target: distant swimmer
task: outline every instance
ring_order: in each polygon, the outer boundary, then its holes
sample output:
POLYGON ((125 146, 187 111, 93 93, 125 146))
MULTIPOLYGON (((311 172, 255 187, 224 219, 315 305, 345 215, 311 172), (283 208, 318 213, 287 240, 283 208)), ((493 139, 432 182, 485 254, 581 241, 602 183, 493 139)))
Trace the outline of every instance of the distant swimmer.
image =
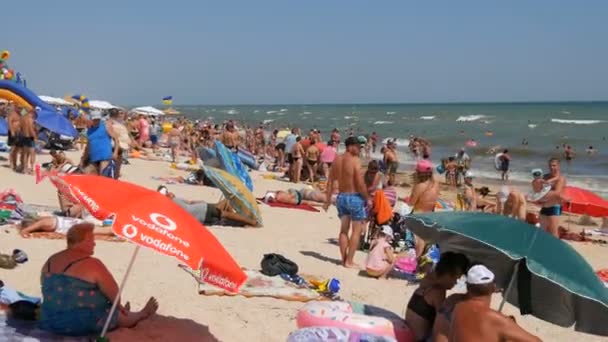
POLYGON ((572 161, 574 158, 575 157, 575 153, 573 149, 570 145, 566 145, 564 149, 564 159, 567 161, 572 161))
POLYGON ((592 145, 590 145, 586 150, 587 154, 590 156, 592 156, 596 154, 596 151, 592 145))

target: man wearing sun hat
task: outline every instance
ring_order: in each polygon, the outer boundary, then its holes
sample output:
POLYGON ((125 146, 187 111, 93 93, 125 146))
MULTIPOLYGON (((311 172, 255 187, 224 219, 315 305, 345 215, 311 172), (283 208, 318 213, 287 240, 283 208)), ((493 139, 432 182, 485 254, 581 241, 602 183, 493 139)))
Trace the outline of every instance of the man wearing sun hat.
POLYGON ((496 289, 494 282, 495 276, 486 266, 480 264, 470 267, 466 277, 467 293, 466 299, 456 305, 452 315, 449 337, 449 341, 459 342, 480 341, 486 342, 511 341, 541 341, 539 338, 529 333, 515 323, 514 319, 506 316, 490 308, 492 295, 496 289))
POLYGON ((350 268, 360 268, 353 261, 355 253, 359 246, 359 243, 367 217, 366 206, 368 195, 361 169, 361 162, 359 158, 361 151, 361 145, 366 143, 363 140, 353 136, 346 139, 345 143, 346 149, 344 153, 336 157, 331 167, 328 182, 327 198, 323 206, 324 210, 327 210, 331 202, 331 198, 334 191, 334 181, 337 181, 339 190, 335 203, 341 223, 339 237, 339 244, 342 262, 343 266, 350 268), (352 232, 349 239, 348 233, 352 225, 352 232))

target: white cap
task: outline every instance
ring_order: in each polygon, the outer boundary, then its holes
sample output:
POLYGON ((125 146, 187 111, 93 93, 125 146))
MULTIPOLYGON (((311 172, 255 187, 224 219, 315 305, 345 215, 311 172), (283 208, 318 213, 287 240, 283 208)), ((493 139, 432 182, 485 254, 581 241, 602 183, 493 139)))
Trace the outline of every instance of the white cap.
POLYGON ((168 193, 168 189, 164 186, 160 186, 158 190, 158 192, 162 194, 163 195, 167 195, 168 193))
POLYGON ((391 237, 393 236, 393 229, 388 225, 382 225, 381 228, 381 232, 391 237))
POLYGON ((538 168, 534 168, 536 169, 531 170, 531 174, 534 176, 535 174, 539 174, 541 177, 543 173, 542 169, 538 168))
POLYGON ((90 116, 91 120, 100 119, 102 118, 102 112, 98 110, 93 110, 92 112, 91 110, 90 116))
POLYGON ((276 193, 274 192, 267 192, 264 197, 264 201, 266 202, 275 200, 276 196, 276 193))
POLYGON ((36 112, 40 112, 42 110, 41 107, 37 106, 36 105, 35 110, 36 112))
POLYGON ((474 173, 470 171, 466 171, 464 177, 467 178, 474 178, 475 176, 475 174, 474 173))
POLYGON ((466 282, 472 285, 481 285, 493 283, 495 277, 493 273, 486 266, 482 265, 476 265, 471 267, 467 273, 466 282))

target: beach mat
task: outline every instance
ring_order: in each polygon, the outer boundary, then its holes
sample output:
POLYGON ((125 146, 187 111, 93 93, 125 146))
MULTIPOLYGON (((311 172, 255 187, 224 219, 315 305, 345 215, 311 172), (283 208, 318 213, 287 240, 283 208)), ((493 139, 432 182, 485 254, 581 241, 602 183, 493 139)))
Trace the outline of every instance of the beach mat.
MULTIPOLYGON (((62 240, 66 239, 66 235, 64 234, 53 232, 34 232, 28 234, 26 238, 45 239, 58 240, 62 240)), ((95 240, 101 241, 116 242, 124 242, 127 241, 117 236, 101 235, 94 235, 95 240)))
POLYGON ((9 318, 3 313, 0 312, 0 341, 7 342, 20 342, 24 341, 33 342, 85 342, 94 340, 94 337, 76 337, 60 336, 41 330, 37 328, 37 322, 33 321, 29 321, 17 320, 9 318))
POLYGON ((313 290, 306 288, 299 288, 294 284, 284 280, 280 276, 270 277, 266 276, 258 271, 245 269, 244 271, 247 276, 247 280, 242 286, 239 293, 234 294, 205 283, 200 283, 200 271, 194 271, 183 264, 178 266, 194 277, 199 284, 198 289, 199 294, 207 296, 243 296, 248 298, 255 297, 268 297, 290 301, 306 302, 313 300, 322 300, 325 298, 313 290))
POLYGON ((320 210, 308 204, 304 203, 297 205, 278 202, 266 202, 261 198, 256 200, 267 205, 271 207, 284 208, 292 209, 296 209, 313 212, 320 212, 320 210))

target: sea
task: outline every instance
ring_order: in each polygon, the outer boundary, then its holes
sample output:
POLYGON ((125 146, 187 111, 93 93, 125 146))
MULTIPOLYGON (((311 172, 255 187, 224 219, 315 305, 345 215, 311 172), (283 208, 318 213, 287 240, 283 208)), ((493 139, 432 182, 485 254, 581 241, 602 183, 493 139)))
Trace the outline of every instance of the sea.
MULTIPOLYGON (((421 136, 432 142, 432 160, 437 163, 442 159, 453 155, 464 146, 472 159, 472 168, 479 176, 492 179, 501 178, 494 165, 495 153, 507 148, 512 157, 511 180, 526 182, 530 180, 530 171, 534 168, 547 169, 547 160, 551 157, 563 157, 563 145, 570 145, 576 153, 574 160, 562 163, 562 170, 567 176, 569 184, 582 187, 608 198, 608 102, 537 102, 533 103, 465 103, 443 104, 343 104, 295 105, 214 105, 174 106, 189 118, 201 120, 211 119, 217 123, 232 119, 252 125, 264 124, 267 129, 299 127, 304 133, 311 129, 319 129, 327 140, 332 128, 339 128, 343 138, 352 130, 354 135, 366 135, 376 132, 382 140, 396 138, 402 169, 411 171, 415 161, 408 151, 408 137, 412 135, 421 136), (465 146, 466 142, 473 139, 478 144, 474 147, 465 146), (595 154, 588 154, 587 149, 592 146, 595 154)), ((372 158, 380 158, 378 151, 372 158)))

